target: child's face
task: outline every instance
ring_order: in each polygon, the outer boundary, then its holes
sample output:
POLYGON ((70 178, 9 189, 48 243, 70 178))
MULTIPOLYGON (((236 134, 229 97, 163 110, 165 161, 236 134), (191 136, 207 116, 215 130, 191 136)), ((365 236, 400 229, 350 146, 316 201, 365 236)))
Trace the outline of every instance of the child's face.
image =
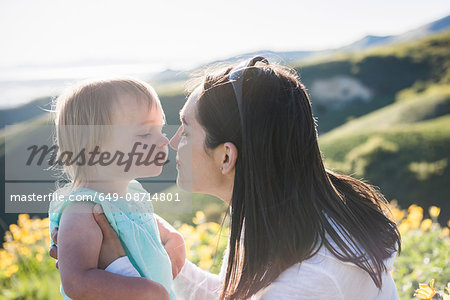
POLYGON ((111 159, 114 154, 120 152, 124 153, 122 161, 130 161, 130 157, 129 153, 133 153, 131 162, 127 164, 118 165, 119 154, 112 164, 99 167, 97 173, 101 178, 121 180, 131 180, 137 178, 157 176, 162 172, 163 164, 167 160, 168 150, 168 140, 162 132, 162 127, 164 124, 163 112, 159 101, 154 103, 153 107, 149 110, 146 104, 136 100, 129 96, 123 96, 116 105, 112 117, 111 135, 101 147, 101 151, 107 151, 111 153, 111 159), (142 165, 138 165, 140 161, 142 165))

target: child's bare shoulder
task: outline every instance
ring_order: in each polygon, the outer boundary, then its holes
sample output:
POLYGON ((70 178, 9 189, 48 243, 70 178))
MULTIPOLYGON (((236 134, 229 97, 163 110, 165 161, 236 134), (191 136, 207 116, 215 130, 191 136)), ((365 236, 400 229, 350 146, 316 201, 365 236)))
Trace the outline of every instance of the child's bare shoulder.
POLYGON ((92 215, 93 208, 95 205, 95 203, 94 202, 86 201, 74 201, 71 203, 65 208, 64 213, 89 213, 89 211, 92 215))
POLYGON ((95 203, 85 202, 74 202, 69 205, 63 212, 61 216, 60 225, 60 229, 69 232, 72 234, 82 231, 87 230, 92 237, 92 238, 96 238, 101 237, 101 233, 100 229, 93 216, 93 208, 95 205, 95 203))

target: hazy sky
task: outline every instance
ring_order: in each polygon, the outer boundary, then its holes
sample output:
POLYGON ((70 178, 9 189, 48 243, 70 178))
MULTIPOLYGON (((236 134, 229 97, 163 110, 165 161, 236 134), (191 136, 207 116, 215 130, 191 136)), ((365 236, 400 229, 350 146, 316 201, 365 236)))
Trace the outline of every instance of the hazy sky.
POLYGON ((395 0, 361 1, 356 0, 298 1, 285 0, 265 1, 232 0, 222 1, 207 0, 203 1, 170 0, 164 1, 138 0, 116 1, 77 0, 73 1, 55 0, 0 0, 0 66, 12 65, 55 64, 86 60, 110 60, 167 64, 175 68, 180 64, 196 64, 245 52, 259 50, 314 50, 337 47, 350 43, 368 34, 381 35, 398 34, 450 14, 450 1, 446 0, 395 0))

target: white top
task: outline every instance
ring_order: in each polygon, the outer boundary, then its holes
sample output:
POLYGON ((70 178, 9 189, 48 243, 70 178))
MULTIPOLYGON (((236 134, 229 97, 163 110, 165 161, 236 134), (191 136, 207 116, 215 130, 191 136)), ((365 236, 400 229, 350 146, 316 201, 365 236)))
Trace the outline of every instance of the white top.
MULTIPOLYGON (((387 271, 382 274, 382 289, 378 289, 368 273, 352 263, 341 261, 329 251, 326 247, 322 246, 314 256, 300 263, 295 264, 283 271, 276 280, 253 296, 250 300, 287 300, 291 299, 306 300, 326 300, 330 299, 337 300, 399 300, 395 284, 390 274, 397 251, 392 256, 384 261, 387 271)), ((187 260, 181 271, 174 280, 177 299, 203 300, 208 299, 218 299, 226 273, 228 258, 228 247, 225 252, 220 273, 215 275, 201 269, 187 260)), ((330 224, 342 238, 346 231, 324 213, 330 224)), ((325 237, 335 249, 339 249, 329 235, 325 233, 325 237)), ((360 254, 355 248, 343 239, 353 250, 360 254)))
MULTIPOLYGON (((392 268, 396 252, 384 262, 388 270, 382 275, 382 290, 377 288, 368 273, 351 263, 342 261, 337 258, 323 246, 313 257, 298 264, 293 265, 281 273, 279 277, 266 288, 259 292, 250 299, 274 300, 285 299, 311 300, 315 299, 320 300, 328 299, 339 300, 371 300, 395 300, 399 299, 395 284, 389 272, 392 268)), ((187 260, 181 271, 174 281, 175 292, 179 300, 187 299, 196 300, 218 299, 225 275, 228 258, 228 249, 226 249, 219 276, 203 270, 187 260)), ((119 258, 107 267, 108 271, 128 276, 133 276, 134 269, 129 260, 119 258)))
MULTIPOLYGON (((359 300, 363 299, 390 300, 395 300, 399 299, 395 284, 389 272, 392 266, 396 254, 384 262, 389 270, 383 274, 381 292, 375 285, 368 273, 351 263, 340 261, 323 246, 313 257, 298 264, 293 265, 281 273, 279 277, 266 288, 260 291, 250 299, 254 300, 258 299, 269 300, 289 299, 310 300, 314 299, 321 300, 327 299, 340 300, 359 300)), ((175 280, 175 292, 178 299, 202 300, 207 299, 218 299, 226 271, 227 259, 227 254, 225 254, 221 270, 219 275, 212 274, 199 268, 188 260, 175 280)))

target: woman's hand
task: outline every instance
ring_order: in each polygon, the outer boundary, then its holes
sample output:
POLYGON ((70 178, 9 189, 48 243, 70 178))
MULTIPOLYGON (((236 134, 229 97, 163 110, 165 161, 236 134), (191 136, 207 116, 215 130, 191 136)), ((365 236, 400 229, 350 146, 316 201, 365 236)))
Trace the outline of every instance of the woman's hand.
MULTIPOLYGON (((99 256, 98 267, 100 269, 104 269, 116 259, 126 255, 125 251, 117 235, 113 229, 110 225, 100 205, 96 204, 93 209, 93 215, 95 220, 99 226, 102 232, 103 238, 100 252, 99 256)), ((56 245, 52 245, 49 250, 49 254, 52 258, 57 259, 58 257, 58 251, 56 245)), ((57 244, 58 228, 56 228, 51 232, 51 237, 54 243, 57 244)), ((55 265, 58 269, 58 260, 55 265)))
POLYGON ((103 239, 101 248, 99 256, 99 260, 98 265, 99 269, 104 269, 108 266, 114 261, 119 258, 126 255, 125 251, 116 233, 110 225, 105 215, 101 206, 96 204, 93 209, 93 214, 95 220, 99 226, 103 234, 103 239))

